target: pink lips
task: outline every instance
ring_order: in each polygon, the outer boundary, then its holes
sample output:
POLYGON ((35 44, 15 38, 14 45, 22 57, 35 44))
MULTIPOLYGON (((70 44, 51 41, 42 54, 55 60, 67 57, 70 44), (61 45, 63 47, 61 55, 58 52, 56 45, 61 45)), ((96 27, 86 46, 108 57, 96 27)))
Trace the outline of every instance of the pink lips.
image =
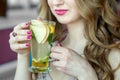
POLYGON ((57 15, 63 15, 69 10, 61 9, 56 9, 55 11, 57 15))

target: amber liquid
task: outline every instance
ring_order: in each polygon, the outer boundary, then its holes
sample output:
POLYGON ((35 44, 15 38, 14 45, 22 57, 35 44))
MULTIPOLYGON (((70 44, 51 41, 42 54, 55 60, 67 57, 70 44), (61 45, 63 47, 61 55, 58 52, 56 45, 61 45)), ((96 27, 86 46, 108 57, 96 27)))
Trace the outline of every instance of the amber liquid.
POLYGON ((48 64, 49 66, 48 59, 45 60, 42 60, 38 61, 32 60, 32 67, 35 73, 36 72, 40 72, 48 70, 48 64))
POLYGON ((35 67, 47 67, 48 65, 48 61, 45 62, 39 61, 38 62, 32 61, 32 65, 35 67))

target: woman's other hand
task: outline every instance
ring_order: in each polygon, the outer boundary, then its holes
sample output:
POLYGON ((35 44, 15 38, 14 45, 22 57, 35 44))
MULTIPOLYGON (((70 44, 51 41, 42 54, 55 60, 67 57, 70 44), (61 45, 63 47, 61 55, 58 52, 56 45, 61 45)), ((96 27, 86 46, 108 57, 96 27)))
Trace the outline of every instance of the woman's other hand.
POLYGON ((94 79, 92 80, 97 80, 97 77, 93 69, 86 59, 79 55, 78 54, 78 53, 73 50, 59 46, 54 46, 53 48, 52 46, 51 53, 50 57, 54 59, 56 59, 56 61, 53 61, 53 64, 56 68, 57 69, 60 71, 62 71, 64 73, 80 79, 89 80, 90 77, 92 79, 90 80, 94 79))
POLYGON ((26 22, 28 23, 24 23, 18 24, 18 25, 14 27, 13 31, 10 33, 10 37, 9 41, 10 47, 14 52, 22 54, 29 54, 30 52, 30 41, 32 37, 32 32, 29 30, 30 22, 26 22))

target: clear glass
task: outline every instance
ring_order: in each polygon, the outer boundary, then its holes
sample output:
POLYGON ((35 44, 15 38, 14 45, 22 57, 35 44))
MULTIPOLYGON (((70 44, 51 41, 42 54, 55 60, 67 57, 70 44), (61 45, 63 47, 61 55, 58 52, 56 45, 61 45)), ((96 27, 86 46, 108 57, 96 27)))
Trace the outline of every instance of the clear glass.
POLYGON ((50 30, 49 35, 47 38, 47 40, 43 43, 38 43, 34 36, 32 38, 31 43, 31 47, 32 59, 32 63, 30 64, 32 64, 30 68, 30 71, 34 73, 39 73, 41 76, 41 78, 37 79, 39 80, 39 79, 42 80, 47 80, 45 78, 45 74, 46 76, 48 72, 49 73, 50 70, 49 65, 49 57, 50 53, 51 45, 53 38, 55 27, 55 22, 54 21, 50 21, 47 20, 43 21, 44 25, 47 25, 45 26, 49 27, 50 30))
POLYGON ((50 45, 48 42, 46 42, 43 44, 38 44, 36 40, 34 38, 32 41, 31 51, 32 53, 32 67, 31 65, 32 72, 36 72, 37 73, 41 72, 45 72, 49 70, 49 62, 48 62, 50 51, 51 46, 50 45))

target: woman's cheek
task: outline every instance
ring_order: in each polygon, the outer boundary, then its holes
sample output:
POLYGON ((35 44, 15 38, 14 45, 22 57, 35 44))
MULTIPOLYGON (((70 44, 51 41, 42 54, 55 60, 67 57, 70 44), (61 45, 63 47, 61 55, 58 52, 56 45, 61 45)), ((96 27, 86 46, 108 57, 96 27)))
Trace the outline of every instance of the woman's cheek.
POLYGON ((47 0, 47 2, 49 6, 50 8, 52 4, 52 0, 47 0))

